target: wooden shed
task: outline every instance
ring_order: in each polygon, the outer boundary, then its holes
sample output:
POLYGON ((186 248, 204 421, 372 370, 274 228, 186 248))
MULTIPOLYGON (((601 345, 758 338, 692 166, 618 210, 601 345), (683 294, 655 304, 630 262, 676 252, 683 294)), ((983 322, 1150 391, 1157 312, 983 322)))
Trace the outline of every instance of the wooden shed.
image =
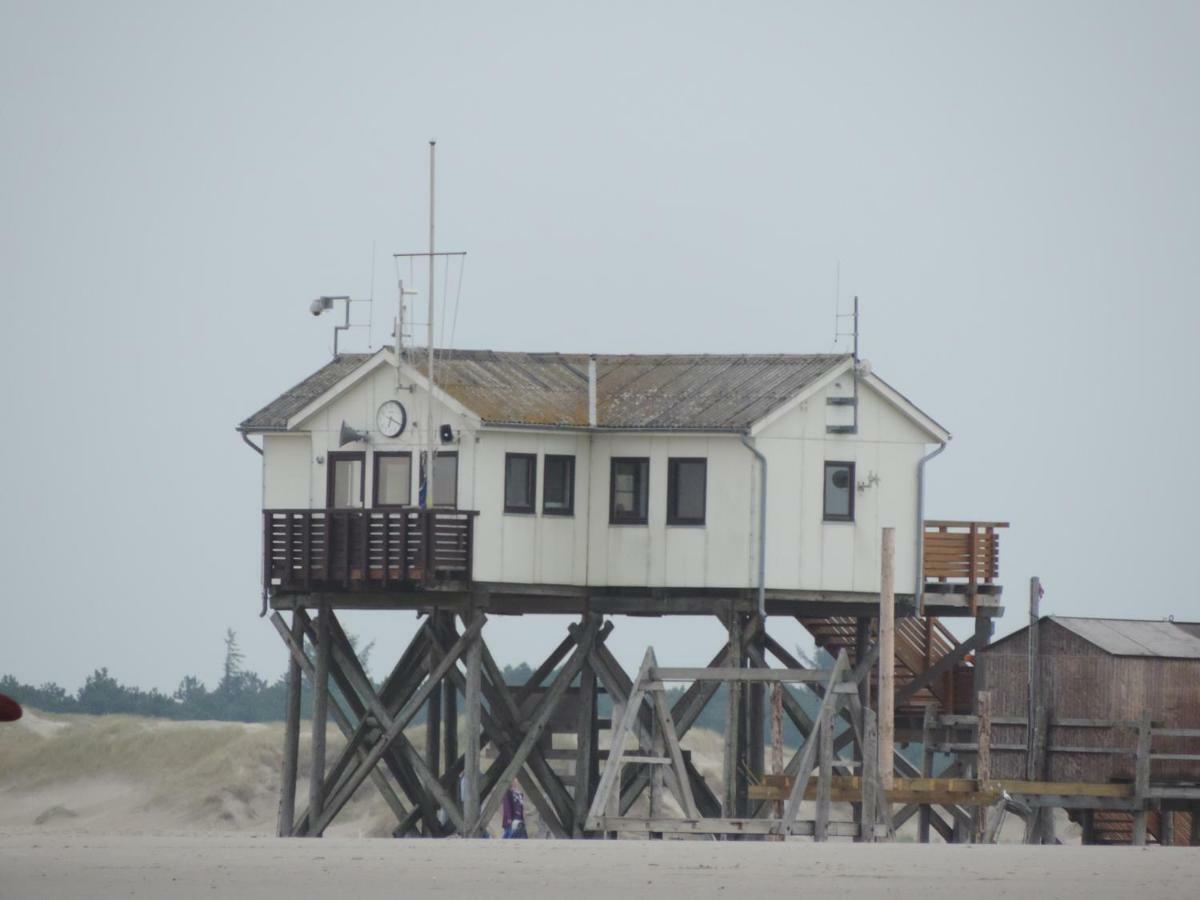
MULTIPOLYGON (((1148 713, 1156 729, 1200 729, 1200 623, 1046 616, 1039 619, 1036 647, 1039 697, 1049 719, 1046 762, 1041 777, 1056 781, 1093 783, 1134 780, 1137 723, 1148 713)), ((1027 746, 1026 727, 999 722, 1014 717, 1026 719, 1029 707, 1030 627, 1026 627, 993 643, 981 652, 981 687, 992 692, 993 715, 998 723, 994 733, 993 777, 1021 778, 1026 776, 1026 753, 1016 748, 1027 746)), ((1158 783, 1200 782, 1200 762, 1155 758, 1150 778, 1158 783)), ((1200 755, 1200 738, 1155 734, 1152 752, 1157 755, 1200 755)))

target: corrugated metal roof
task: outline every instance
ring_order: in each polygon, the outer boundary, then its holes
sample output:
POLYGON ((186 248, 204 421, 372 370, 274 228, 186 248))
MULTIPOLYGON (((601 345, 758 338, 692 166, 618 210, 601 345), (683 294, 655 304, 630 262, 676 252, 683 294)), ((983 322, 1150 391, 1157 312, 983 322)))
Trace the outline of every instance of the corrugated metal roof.
POLYGON ((368 360, 373 354, 358 353, 341 355, 275 399, 242 422, 237 428, 244 431, 266 431, 285 430, 289 418, 313 400, 319 397, 368 360))
MULTIPOLYGON (((661 429, 742 431, 848 358, 844 355, 597 355, 597 415, 599 427, 615 429, 661 429)), ((587 427, 587 355, 454 350, 438 351, 436 384, 488 424, 587 427)), ((242 423, 242 430, 273 430, 286 427, 286 419, 370 357, 363 354, 347 354, 310 377, 242 423)), ((417 366, 424 373, 423 359, 417 366)))
POLYGON ((1049 619, 1109 653, 1118 656, 1200 659, 1200 637, 1174 622, 1050 616, 1049 619))

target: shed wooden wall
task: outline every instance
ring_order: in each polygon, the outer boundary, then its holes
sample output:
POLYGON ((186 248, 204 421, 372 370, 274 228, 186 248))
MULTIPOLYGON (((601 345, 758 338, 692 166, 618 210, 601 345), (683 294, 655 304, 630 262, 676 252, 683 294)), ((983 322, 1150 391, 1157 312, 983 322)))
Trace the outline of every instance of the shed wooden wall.
MULTIPOLYGON (((1040 698, 1053 718, 1137 720, 1148 708, 1155 722, 1167 727, 1200 728, 1200 661, 1113 656, 1050 620, 1040 622, 1041 667, 1040 698)), ((1027 630, 983 651, 983 688, 993 691, 993 716, 1025 716, 1027 709, 1027 630)), ((1047 777, 1055 781, 1096 782, 1134 779, 1133 756, 1051 753, 1047 777)), ((1089 747, 1135 747, 1136 733, 1131 730, 1102 731, 1095 729, 1056 727, 1050 733, 1050 745, 1089 747)), ((1200 780, 1200 763, 1166 761, 1153 764, 1152 780, 1200 780)), ((994 751, 992 768, 996 778, 1024 778, 1025 753, 994 751)), ((1200 740, 1156 738, 1153 752, 1200 753, 1200 740)), ((993 744, 1024 744, 1026 729, 1009 726, 994 729, 993 744)))

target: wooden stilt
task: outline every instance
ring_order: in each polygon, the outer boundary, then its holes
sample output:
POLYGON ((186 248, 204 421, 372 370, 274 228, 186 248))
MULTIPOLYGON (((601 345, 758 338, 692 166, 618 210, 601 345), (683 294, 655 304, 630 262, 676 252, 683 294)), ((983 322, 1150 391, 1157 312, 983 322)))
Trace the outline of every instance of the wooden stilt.
MULTIPOLYGON (((764 683, 755 683, 748 686, 747 721, 747 767, 752 778, 760 783, 765 772, 766 750, 766 700, 768 686, 764 683)), ((755 616, 752 637, 746 641, 747 649, 751 646, 762 652, 764 645, 763 622, 755 616)))
POLYGON ((1147 837, 1147 813, 1149 802, 1151 732, 1152 724, 1150 710, 1144 710, 1140 719, 1137 737, 1135 765, 1135 798, 1139 807, 1134 811, 1132 843, 1136 846, 1145 846, 1147 837))
MULTIPOLYGON (((936 703, 930 703, 925 706, 922 728, 922 750, 921 777, 925 778, 932 777, 934 753, 932 746, 932 735, 934 719, 936 714, 936 703)), ((932 808, 931 804, 921 804, 918 814, 918 842, 926 844, 930 842, 930 831, 932 808)))
POLYGON ((589 660, 585 662, 580 674, 579 703, 576 731, 575 778, 573 802, 574 812, 573 834, 577 837, 583 836, 586 816, 598 775, 596 687, 596 673, 589 660))
MULTIPOLYGON (((723 815, 727 818, 735 818, 742 814, 738 806, 739 754, 742 730, 741 700, 743 684, 733 680, 726 685, 728 693, 726 728, 724 739, 723 786, 723 815)), ((743 655, 742 629, 739 615, 731 611, 729 618, 729 634, 730 656, 735 667, 741 667, 743 655)))
POLYGON ((818 770, 817 794, 814 827, 814 841, 824 842, 828 834, 830 811, 832 777, 834 705, 830 704, 822 707, 819 723, 818 770))
POLYGON ((880 653, 879 668, 879 768, 881 780, 885 789, 889 790, 893 787, 894 769, 893 755, 894 751, 895 655, 895 597, 894 584, 895 528, 885 527, 882 531, 881 558, 881 584, 879 630, 880 653))
MULTIPOLYGON (((440 752, 442 697, 443 684, 440 680, 432 686, 427 705, 425 743, 425 762, 432 774, 437 777, 440 771, 440 752)), ((438 635, 442 630, 442 614, 436 611, 430 614, 430 622, 434 634, 438 635)), ((431 668, 437 665, 440 657, 440 649, 439 642, 435 640, 430 654, 429 663, 431 668)))
MULTIPOLYGON (((991 780, 991 691, 980 691, 976 699, 978 723, 976 773, 980 784, 991 780)), ((975 806, 975 838, 977 842, 986 842, 988 807, 983 805, 975 806)))
MULTIPOLYGON (((329 696, 328 688, 331 652, 330 619, 332 613, 327 604, 319 609, 317 626, 318 638, 311 740, 311 759, 309 805, 310 821, 320 821, 324 808, 324 788, 326 753, 326 732, 329 696)), ((309 837, 321 837, 321 831, 310 829, 309 837)))
MULTIPOLYGON (((295 806, 298 766, 299 735, 301 718, 302 674, 300 664, 289 651, 287 687, 286 715, 280 800, 278 815, 277 832, 280 837, 290 837, 293 833, 295 818, 295 806)), ((293 612, 291 631, 293 639, 299 644, 303 644, 303 627, 298 613, 293 612)))
MULTIPOLYGON (((442 685, 443 764, 444 770, 448 771, 458 758, 458 691, 452 682, 448 681, 442 685)), ((452 613, 442 613, 443 630, 447 632, 453 631, 454 618, 452 613)), ((453 794, 460 795, 458 785, 454 785, 453 794)))
MULTIPOLYGON (((464 697, 466 719, 463 786, 464 819, 465 823, 464 837, 475 837, 481 832, 480 813, 480 778, 481 722, 482 702, 481 691, 482 648, 483 640, 481 635, 473 640, 468 647, 466 657, 466 679, 464 697)), ((469 628, 478 612, 470 611, 464 618, 464 626, 469 628)))

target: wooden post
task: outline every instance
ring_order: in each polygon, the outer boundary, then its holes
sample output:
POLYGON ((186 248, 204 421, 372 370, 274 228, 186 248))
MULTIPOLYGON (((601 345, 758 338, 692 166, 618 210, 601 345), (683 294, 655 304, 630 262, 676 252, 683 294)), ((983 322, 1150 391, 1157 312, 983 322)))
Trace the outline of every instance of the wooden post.
MULTIPOLYGON (((727 683, 728 695, 723 771, 723 817, 734 818, 740 815, 738 807, 738 786, 741 740, 741 681, 732 681, 727 683)), ((741 668, 743 656, 742 628, 739 615, 731 609, 729 621, 730 658, 734 667, 741 668)))
POLYGON ((1174 846, 1175 841, 1174 834, 1175 814, 1172 810, 1161 809, 1159 812, 1159 845, 1166 847, 1174 846))
MULTIPOLYGON (((932 746, 933 734, 936 711, 936 703, 930 703, 925 706, 922 727, 922 749, 921 778, 931 778, 933 774, 933 766, 934 752, 932 746)), ((920 804, 918 815, 918 842, 926 844, 930 842, 930 833, 932 810, 932 804, 920 804)))
POLYGON ((821 710, 821 715, 817 724, 818 734, 813 736, 818 741, 818 776, 814 830, 814 841, 821 842, 827 840, 831 800, 833 745, 833 729, 835 704, 825 704, 821 710))
MULTIPOLYGON (((785 770, 783 746, 783 695, 784 687, 781 682, 777 682, 772 685, 771 692, 771 765, 772 773, 778 776, 783 775, 785 770)), ((782 797, 773 803, 774 818, 782 818, 784 803, 782 797)), ((769 835, 770 840, 783 841, 784 835, 769 835)))
MULTIPOLYGON (((985 783, 991 780, 991 691, 981 691, 977 698, 978 718, 976 772, 978 783, 978 790, 983 791, 985 783)), ((976 807, 976 834, 977 842, 983 841, 987 831, 987 820, 988 808, 981 804, 976 807)))
MULTIPOLYGON (((331 648, 332 644, 330 622, 332 612, 327 604, 322 604, 318 614, 315 682, 311 740, 311 762, 309 796, 309 823, 315 823, 321 820, 324 809, 324 791, 326 747, 326 729, 328 712, 331 648)), ((321 832, 316 827, 309 827, 309 837, 321 837, 321 832)))
POLYGON ((861 779, 862 793, 862 812, 859 831, 859 841, 864 842, 873 842, 875 838, 875 826, 878 819, 877 802, 882 799, 877 792, 878 778, 878 729, 877 718, 871 709, 863 707, 863 746, 861 779))
POLYGON ((580 694, 576 733, 575 779, 573 800, 574 804, 574 836, 583 837, 586 817, 591 801, 593 789, 597 779, 596 765, 597 761, 597 749, 596 673, 589 659, 580 673, 580 694))
MULTIPOLYGON (((443 686, 443 757, 445 770, 449 772, 458 758, 458 694, 455 684, 448 679, 443 686)), ((453 633, 453 613, 442 614, 444 632, 448 635, 453 633)), ((461 801, 460 793, 456 786, 452 793, 461 801)))
POLYGON ((879 771, 884 790, 892 790, 894 783, 894 763, 895 641, 895 591, 894 584, 895 530, 891 526, 882 529, 881 556, 881 578, 879 642, 880 646, 879 663, 879 771))
MULTIPOLYGON (((484 823, 479 823, 480 807, 480 769, 479 764, 481 736, 482 695, 481 684, 482 656, 482 636, 478 635, 471 641, 466 654, 466 679, 464 695, 465 716, 466 716, 463 787, 463 809, 466 837, 475 837, 480 833, 484 823)), ((479 612, 471 610, 463 622, 468 629, 479 612)))
POLYGON ((1138 806, 1134 813, 1132 843, 1136 846, 1144 846, 1146 842, 1147 824, 1148 793, 1150 781, 1150 758, 1152 721, 1150 711, 1143 710, 1139 723, 1136 748, 1135 789, 1135 801, 1138 806))
MULTIPOLYGON (((277 832, 280 837, 291 837, 294 828, 296 787, 298 767, 299 733, 301 716, 302 674, 299 662, 290 652, 287 680, 287 699, 280 802, 278 814, 277 832)), ((295 641, 303 647, 303 626, 299 613, 293 611, 291 632, 295 641)))
MULTIPOLYGON (((445 685, 440 681, 433 685, 427 703, 426 712, 425 759, 428 768, 436 779, 440 774, 440 750, 441 728, 442 694, 445 685)), ((439 662, 441 657, 440 640, 434 640, 431 645, 429 659, 430 672, 439 662)), ((430 624, 434 635, 442 635, 442 617, 440 611, 430 612, 430 624)), ((427 518, 426 522, 427 526, 431 520, 427 518)))
MULTIPOLYGON (((755 683, 748 686, 747 721, 747 741, 748 745, 747 764, 752 775, 761 782, 765 769, 766 744, 765 735, 767 685, 763 683, 755 683)), ((752 620, 754 627, 754 636, 750 643, 761 652, 765 648, 763 623, 756 616, 752 620)))
POLYGON ((1200 847, 1200 806, 1194 806, 1189 810, 1190 820, 1190 827, 1189 846, 1200 847))
MULTIPOLYGON (((620 788, 620 776, 619 771, 616 777, 616 788, 610 792, 609 804, 605 812, 606 817, 616 818, 620 816, 621 793, 620 788)), ((610 734, 615 735, 620 724, 625 720, 625 705, 613 697, 610 734)), ((605 839, 618 839, 618 833, 614 831, 605 832, 605 839)), ((610 759, 615 751, 610 747, 610 759)))

